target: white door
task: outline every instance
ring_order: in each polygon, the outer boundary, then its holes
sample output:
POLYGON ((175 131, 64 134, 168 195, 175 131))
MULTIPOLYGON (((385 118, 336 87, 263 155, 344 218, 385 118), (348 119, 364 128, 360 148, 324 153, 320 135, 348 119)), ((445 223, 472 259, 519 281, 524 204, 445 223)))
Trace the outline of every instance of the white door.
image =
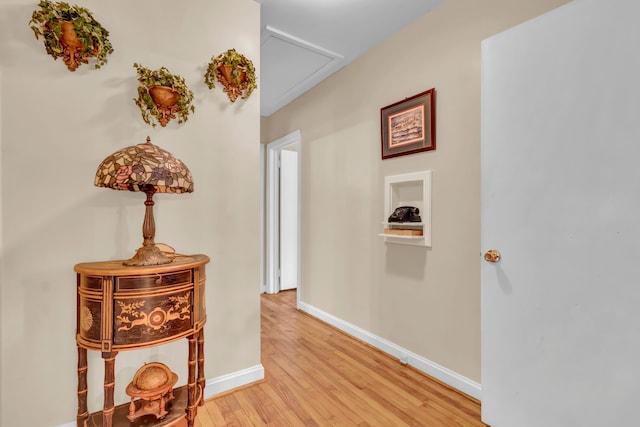
POLYGON ((484 41, 482 51, 482 252, 495 248, 503 255, 497 263, 482 261, 482 420, 494 427, 592 427, 640 425, 637 407, 640 397, 640 24, 640 3, 636 0, 577 0, 543 16, 484 41))
POLYGON ((298 162, 298 152, 285 149, 281 149, 280 154, 280 254, 280 269, 281 273, 280 282, 280 290, 288 290, 297 288, 298 278, 298 162))
POLYGON ((266 193, 265 262, 265 292, 272 294, 284 289, 291 289, 292 285, 299 287, 299 257, 300 237, 299 233, 300 211, 299 188, 300 176, 301 132, 297 130, 268 144, 266 156, 266 193), (287 152, 296 154, 296 167, 292 167, 291 157, 286 154, 287 152), (285 199, 286 212, 282 212, 281 197, 283 190, 285 199), (280 177, 284 158, 285 168, 284 177, 280 177), (282 262, 286 270, 284 272, 282 262))

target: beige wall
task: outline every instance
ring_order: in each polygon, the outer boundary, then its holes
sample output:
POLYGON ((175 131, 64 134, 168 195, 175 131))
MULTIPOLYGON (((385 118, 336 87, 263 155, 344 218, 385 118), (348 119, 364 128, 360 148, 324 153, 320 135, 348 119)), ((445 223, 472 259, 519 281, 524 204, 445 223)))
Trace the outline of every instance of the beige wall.
MULTIPOLYGON (((55 61, 46 54, 42 42, 35 39, 27 23, 38 2, 27 0, 10 0, 0 4, 0 124, 2 207, 0 314, 1 333, 0 374, 0 426, 50 427, 73 421, 77 412, 75 325, 76 298, 74 266, 77 262, 129 258, 140 244, 144 196, 140 193, 119 192, 93 187, 93 177, 100 161, 119 148, 144 142, 147 137, 185 162, 194 176, 195 192, 188 195, 156 195, 156 241, 167 243, 182 253, 204 253, 212 257, 207 272, 206 378, 210 379, 259 365, 259 107, 260 91, 255 92, 249 100, 231 104, 219 88, 211 92, 203 82, 203 72, 211 56, 233 47, 251 58, 259 71, 259 6, 254 0, 193 0, 183 3, 166 0, 108 1, 89 0, 82 2, 110 32, 115 51, 101 71, 84 66, 71 74, 61 60, 55 61), (185 123, 152 128, 144 123, 133 101, 137 85, 134 61, 155 69, 164 66, 183 76, 195 94, 196 113, 185 123)), ((187 340, 181 340, 163 347, 121 353, 116 360, 116 403, 128 401, 124 389, 142 363, 156 360, 167 364, 180 375, 179 384, 186 384, 187 340)), ((102 361, 98 351, 89 352, 89 410, 100 410, 102 405, 102 361)))
POLYGON ((446 0, 442 5, 267 119, 262 131, 262 141, 271 141, 299 128, 302 134, 302 245, 301 300, 308 304, 362 328, 475 381, 480 382, 480 170, 480 43, 483 39, 567 2, 563 0, 530 1, 526 0, 446 0), (383 181, 385 176, 424 170, 433 170, 433 248, 385 244, 379 236, 385 216, 383 209, 383 181), (380 108, 433 87, 437 93, 437 150, 385 160, 380 159, 380 108))

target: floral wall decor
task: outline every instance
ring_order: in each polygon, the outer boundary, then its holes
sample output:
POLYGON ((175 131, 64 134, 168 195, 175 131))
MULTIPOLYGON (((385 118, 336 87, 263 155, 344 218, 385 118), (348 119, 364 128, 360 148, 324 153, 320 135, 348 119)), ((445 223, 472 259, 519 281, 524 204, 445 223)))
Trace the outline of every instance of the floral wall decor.
POLYGON ((205 82, 210 89, 215 88, 215 79, 224 86, 224 91, 233 103, 239 95, 243 99, 247 99, 257 87, 255 72, 255 68, 252 61, 232 48, 211 59, 207 67, 204 78, 205 82))
POLYGON ((151 70, 139 64, 133 63, 137 71, 139 84, 138 91, 138 97, 133 100, 140 109, 144 121, 154 127, 159 123, 164 128, 171 119, 177 118, 179 124, 188 120, 189 114, 194 112, 196 107, 192 105, 194 96, 192 91, 188 88, 183 77, 172 73, 165 67, 155 70, 151 70))
POLYGON ((54 2, 43 0, 37 5, 41 8, 33 12, 29 25, 34 32, 36 39, 43 38, 46 52, 55 59, 62 57, 69 70, 73 72, 82 64, 88 64, 89 59, 96 58, 95 68, 99 68, 107 62, 107 56, 113 53, 113 48, 108 38, 109 33, 92 15, 88 9, 63 2, 54 2))

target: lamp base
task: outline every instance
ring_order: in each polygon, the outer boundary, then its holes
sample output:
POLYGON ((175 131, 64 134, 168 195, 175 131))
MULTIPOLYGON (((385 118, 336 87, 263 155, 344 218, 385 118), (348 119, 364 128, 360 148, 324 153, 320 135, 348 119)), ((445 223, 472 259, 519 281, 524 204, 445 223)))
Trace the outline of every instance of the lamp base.
POLYGON ((156 245, 146 245, 139 248, 134 256, 128 260, 123 261, 123 265, 130 266, 144 266, 159 265, 171 263, 174 259, 167 257, 156 245))

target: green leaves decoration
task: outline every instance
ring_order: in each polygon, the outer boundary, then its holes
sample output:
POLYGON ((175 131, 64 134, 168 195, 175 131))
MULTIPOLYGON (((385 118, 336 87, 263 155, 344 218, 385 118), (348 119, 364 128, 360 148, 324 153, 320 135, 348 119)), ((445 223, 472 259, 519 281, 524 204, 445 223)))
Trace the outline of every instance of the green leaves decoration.
POLYGON ((76 5, 72 6, 64 2, 53 2, 46 0, 41 0, 38 5, 40 9, 33 12, 29 25, 33 31, 36 39, 43 38, 46 52, 55 59, 62 56, 70 71, 74 71, 82 63, 87 64, 92 57, 97 61, 94 68, 99 69, 108 62, 108 55, 113 54, 113 47, 108 39, 109 33, 92 15, 88 9, 76 5), (65 40, 62 27, 64 22, 72 23, 75 34, 79 42, 77 46, 70 46, 65 40))

